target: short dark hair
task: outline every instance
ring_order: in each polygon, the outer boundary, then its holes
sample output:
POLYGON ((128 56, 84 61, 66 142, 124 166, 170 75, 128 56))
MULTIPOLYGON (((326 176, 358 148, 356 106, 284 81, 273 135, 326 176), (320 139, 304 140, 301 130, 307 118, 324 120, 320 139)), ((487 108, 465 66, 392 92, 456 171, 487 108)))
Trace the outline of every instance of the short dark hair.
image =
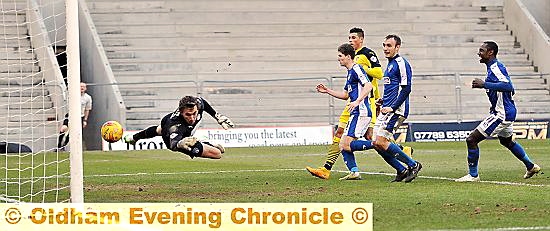
POLYGON ((365 38, 364 37, 365 35, 363 29, 358 27, 353 27, 355 28, 350 29, 349 33, 351 34, 352 33, 357 33, 359 37, 365 38))
POLYGON ((484 44, 486 44, 488 49, 488 50, 492 50, 495 56, 498 54, 498 46, 496 42, 492 41, 484 41, 484 44))
POLYGON ((397 35, 394 34, 390 34, 385 37, 386 40, 392 38, 396 41, 396 45, 401 45, 401 38, 397 35))
POLYGON ((339 52, 347 56, 348 55, 352 56, 351 57, 351 59, 354 59, 355 55, 355 50, 352 45, 348 43, 344 43, 338 47, 338 52, 339 52))
POLYGON ((198 100, 196 97, 192 96, 184 96, 184 97, 180 99, 179 103, 178 110, 180 110, 188 108, 192 108, 196 106, 198 106, 198 100))

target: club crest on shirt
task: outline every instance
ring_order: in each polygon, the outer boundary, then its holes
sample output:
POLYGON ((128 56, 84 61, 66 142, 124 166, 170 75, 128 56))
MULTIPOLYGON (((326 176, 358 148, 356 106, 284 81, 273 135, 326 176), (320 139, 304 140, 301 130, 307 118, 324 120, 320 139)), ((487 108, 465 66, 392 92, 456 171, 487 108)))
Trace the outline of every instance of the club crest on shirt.
POLYGON ((374 63, 376 63, 378 60, 376 56, 371 56, 370 61, 374 63))

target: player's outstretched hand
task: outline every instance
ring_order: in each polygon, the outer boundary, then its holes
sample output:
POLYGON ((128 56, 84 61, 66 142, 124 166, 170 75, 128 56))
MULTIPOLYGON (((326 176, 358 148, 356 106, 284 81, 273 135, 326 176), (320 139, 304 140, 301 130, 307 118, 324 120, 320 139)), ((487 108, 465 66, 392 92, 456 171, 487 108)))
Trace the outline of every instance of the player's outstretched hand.
POLYGON ((483 80, 479 78, 475 78, 472 82, 472 88, 484 88, 485 81, 483 81, 483 80))
POLYGON ((220 124, 226 131, 229 127, 233 128, 235 126, 233 122, 226 116, 220 114, 216 114, 215 117, 219 125, 220 124))
POLYGON ((326 93, 328 92, 328 88, 323 84, 321 84, 323 83, 319 84, 316 86, 316 90, 321 93, 326 93))
POLYGON ((196 137, 186 137, 184 138, 178 142, 177 147, 181 149, 185 149, 186 150, 191 151, 191 147, 195 145, 198 140, 196 137))

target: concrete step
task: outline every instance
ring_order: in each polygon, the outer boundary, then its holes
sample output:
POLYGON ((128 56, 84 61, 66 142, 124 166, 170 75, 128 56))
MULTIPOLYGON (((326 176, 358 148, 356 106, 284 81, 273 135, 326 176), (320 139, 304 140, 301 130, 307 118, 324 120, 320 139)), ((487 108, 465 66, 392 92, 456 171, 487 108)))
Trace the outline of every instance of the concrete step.
POLYGON ((15 87, 8 87, 0 85, 0 97, 32 97, 45 96, 50 94, 50 93, 47 89, 43 89, 40 87, 37 88, 28 86, 13 88, 15 87))
POLYGON ((16 136, 20 135, 23 137, 34 138, 38 138, 52 135, 58 133, 58 129, 57 126, 48 126, 28 127, 24 127, 20 126, 22 127, 15 127, 11 128, 9 127, 0 129, 0 135, 11 135, 16 136), (31 135, 26 135, 28 134, 33 134, 31 135))
POLYGON ((106 54, 109 59, 160 59, 169 58, 173 60, 189 61, 189 57, 185 48, 169 47, 124 47, 122 50, 121 47, 113 47, 109 48, 105 48, 106 54))
POLYGON ((291 1, 286 0, 282 1, 251 1, 245 2, 234 0, 225 1, 221 0, 213 0, 204 2, 183 0, 184 1, 177 1, 172 0, 164 1, 116 1, 118 2, 93 0, 88 2, 88 6, 93 10, 97 9, 101 9, 105 11, 111 8, 122 9, 139 9, 143 8, 148 9, 155 8, 178 9, 209 10, 223 10, 227 11, 236 10, 285 10, 308 9, 318 9, 349 10, 349 6, 353 5, 361 9, 368 9, 398 6, 396 1, 385 1, 383 2, 370 0, 366 1, 358 2, 351 0, 345 0, 337 2, 325 1, 320 2, 311 0, 291 1))
POLYGON ((35 85, 42 82, 43 80, 42 78, 38 76, 34 76, 32 73, 28 72, 21 72, 13 73, 9 72, 11 73, 0 73, 0 86, 3 85, 35 85))
POLYGON ((9 51, 4 50, 0 50, 0 54, 2 58, 2 61, 16 62, 20 60, 22 60, 22 62, 29 62, 34 59, 34 54, 31 52, 26 51, 30 49, 29 47, 15 47, 16 48, 12 48, 11 47, 9 51), (23 51, 18 50, 23 48, 23 51))
MULTIPOLYGON (((179 34, 170 33, 164 34, 135 34, 131 35, 121 34, 101 34, 103 46, 110 50, 113 47, 135 46, 142 47, 165 47, 167 43, 175 47, 183 46, 192 49, 222 49, 253 48, 255 49, 267 46, 288 47, 300 47, 304 46, 313 47, 323 47, 331 45, 336 46, 343 42, 348 37, 347 28, 332 32, 304 32, 299 34, 291 33, 284 34, 264 33, 255 33, 252 35, 248 33, 229 33, 205 34, 201 33, 179 34), (205 36, 213 38, 206 43, 204 39, 205 36)), ((413 44, 438 43, 442 44, 449 43, 472 43, 481 44, 483 41, 491 39, 503 43, 513 44, 515 38, 505 31, 480 31, 473 34, 469 32, 457 31, 452 34, 425 34, 411 33, 401 34, 402 40, 408 44, 413 44)), ((386 35, 385 32, 372 31, 368 30, 365 39, 366 45, 375 44, 378 46, 386 35)))
POLYGON ((480 6, 484 6, 488 8, 502 8, 504 1, 502 0, 495 0, 491 1, 483 0, 441 0, 443 1, 435 0, 421 0, 412 2, 404 0, 398 0, 400 7, 433 7, 450 8, 459 7, 480 6))
MULTIPOLYGON (((175 60, 187 61, 194 57, 207 58, 217 58, 221 57, 236 58, 252 58, 263 59, 267 57, 271 59, 307 59, 311 57, 315 57, 319 59, 329 59, 333 60, 335 56, 335 46, 325 46, 313 47, 309 46, 291 47, 276 47, 268 46, 264 48, 249 47, 237 48, 208 48, 204 49, 198 48, 191 48, 187 49, 181 48, 153 47, 106 47, 106 53, 109 59, 162 59, 168 57, 175 60), (304 57, 304 53, 309 54, 304 57)), ((413 47, 404 47, 401 53, 404 56, 412 58, 410 59, 423 58, 452 59, 458 57, 467 57, 477 54, 476 48, 479 48, 479 44, 475 47, 467 43, 461 44, 448 44, 448 46, 436 46, 429 48, 407 44, 413 47)), ((518 60, 527 61, 528 56, 522 49, 504 45, 499 52, 499 59, 505 62, 512 60, 518 60)), ((374 48, 375 52, 383 59, 383 53, 381 48, 374 48)))
POLYGON ((305 23, 341 23, 348 22, 347 18, 350 14, 361 15, 368 15, 373 24, 390 20, 414 20, 414 22, 466 22, 484 24, 503 23, 503 15, 502 11, 488 11, 480 12, 479 8, 472 7, 469 11, 456 11, 452 12, 437 10, 397 10, 389 11, 380 9, 376 10, 353 10, 349 9, 345 11, 301 10, 303 11, 273 11, 269 12, 261 11, 195 11, 191 10, 183 12, 174 11, 168 12, 158 12, 154 11, 144 12, 112 12, 120 9, 98 10, 92 11, 92 17, 97 24, 104 25, 121 25, 146 24, 160 22, 176 22, 197 23, 201 24, 208 23, 214 24, 221 23, 247 23, 251 22, 271 24, 275 18, 278 23, 294 23, 298 22, 305 23))
POLYGON ((0 110, 3 109, 7 109, 11 111, 15 110, 26 109, 32 109, 49 108, 53 107, 53 102, 49 101, 45 101, 39 102, 40 101, 24 102, 10 102, 9 104, 6 102, 1 102, 1 99, 0 102, 0 110))
POLYGON ((2 15, 3 15, 2 19, 3 23, 8 24, 19 24, 24 23, 26 19, 26 15, 24 13, 20 14, 15 12, 16 11, 5 11, 2 4, 2 15))
POLYGON ((52 108, 47 108, 45 109, 24 109, 15 111, 11 111, 9 114, 5 111, 2 112, 2 115, 0 115, 0 121, 19 122, 19 121, 28 122, 33 121, 38 122, 42 122, 56 120, 57 118, 56 114, 56 110, 52 108))
POLYGON ((190 62, 183 62, 176 60, 145 60, 123 59, 114 59, 110 60, 112 71, 142 71, 146 72, 151 71, 157 71, 161 70, 170 71, 177 71, 188 72, 192 70, 192 66, 190 62))
MULTIPOLYGON (((30 40, 29 40, 25 38, 21 38, 15 37, 11 38, 3 36, 5 38, 0 37, 0 47, 2 48, 0 52, 10 51, 14 51, 19 50, 23 47, 27 49, 31 46, 30 44, 30 40)), ((6 57, 4 56, 3 56, 1 57, 6 57)))
MULTIPOLYGON (((348 23, 278 23, 274 22, 269 24, 257 24, 253 23, 243 24, 186 24, 182 23, 176 24, 144 24, 122 25, 118 24, 110 25, 96 24, 98 33, 101 34, 142 34, 146 31, 153 33, 173 33, 177 34, 184 33, 231 33, 235 32, 240 33, 247 31, 253 26, 258 33, 291 33, 297 31, 313 32, 332 31, 340 31, 344 28, 351 28, 356 26, 358 22, 352 24, 348 23)), ((394 22, 373 24, 369 26, 369 31, 384 31, 390 26, 395 33, 454 33, 457 31, 506 31, 506 26, 503 24, 493 24, 489 25, 466 23, 442 23, 438 22, 434 23, 394 22)))
POLYGON ((3 25, 3 33, 5 36, 12 37, 15 35, 21 37, 22 37, 26 34, 28 34, 28 30, 26 25, 23 23, 7 23, 3 25))

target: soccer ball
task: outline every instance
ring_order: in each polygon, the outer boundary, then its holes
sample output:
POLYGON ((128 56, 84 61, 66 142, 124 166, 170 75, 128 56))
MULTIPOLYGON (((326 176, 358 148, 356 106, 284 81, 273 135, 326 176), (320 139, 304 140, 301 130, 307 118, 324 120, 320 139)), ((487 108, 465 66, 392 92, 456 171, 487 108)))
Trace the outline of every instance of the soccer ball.
POLYGON ((116 121, 107 121, 102 125, 101 130, 101 135, 104 140, 110 143, 116 142, 122 138, 123 134, 123 129, 121 125, 121 124, 116 121))

